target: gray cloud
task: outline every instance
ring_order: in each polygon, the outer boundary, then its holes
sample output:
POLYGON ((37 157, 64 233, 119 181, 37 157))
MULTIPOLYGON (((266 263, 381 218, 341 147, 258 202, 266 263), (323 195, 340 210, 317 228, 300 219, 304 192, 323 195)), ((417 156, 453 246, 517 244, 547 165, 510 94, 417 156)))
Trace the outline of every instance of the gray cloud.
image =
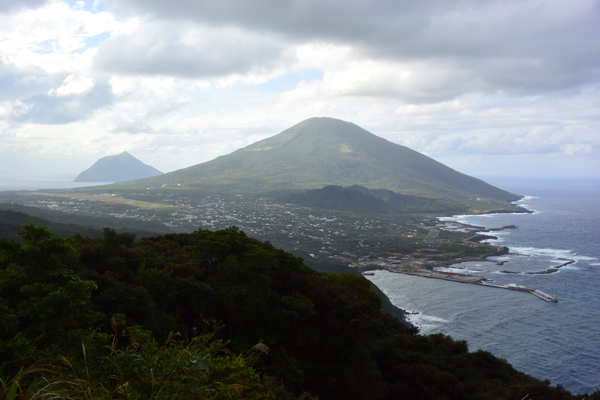
POLYGON ((0 13, 15 11, 25 7, 35 8, 45 4, 47 0, 0 0, 0 13))
POLYGON ((145 21, 130 35, 118 35, 107 40, 100 46, 94 61, 96 68, 107 71, 134 74, 154 74, 173 75, 183 77, 206 77, 221 76, 234 73, 244 73, 258 68, 273 67, 285 56, 284 45, 280 42, 261 34, 245 32, 235 28, 201 29, 190 24, 167 22, 145 21))
POLYGON ((422 2, 374 0, 369 2, 336 0, 323 1, 315 0, 270 0, 241 2, 234 0, 225 0, 217 2, 206 0, 193 1, 177 0, 167 3, 160 0, 109 0, 106 4, 123 13, 148 13, 160 18, 183 19, 198 22, 230 26, 239 26, 264 31, 278 32, 291 36, 306 39, 324 38, 333 39, 337 38, 344 41, 348 39, 358 40, 362 38, 372 39, 377 38, 389 41, 390 26, 395 33, 401 32, 409 35, 416 29, 426 26, 428 9, 445 10, 449 3, 441 0, 422 2))
POLYGON ((595 0, 580 0, 571 2, 512 0, 498 2, 429 0, 420 2, 376 0, 371 1, 319 0, 269 0, 252 2, 199 0, 195 1, 177 0, 166 2, 159 0, 108 0, 107 4, 118 12, 150 14, 157 18, 187 21, 218 26, 235 26, 255 32, 267 32, 297 42, 317 40, 353 46, 366 56, 397 61, 444 60, 469 73, 471 81, 477 80, 479 89, 489 91, 500 90, 522 94, 532 94, 552 90, 560 90, 598 82, 600 75, 597 61, 600 57, 600 3, 595 0))
POLYGON ((7 100, 13 100, 30 97, 41 92, 46 92, 52 88, 61 84, 67 74, 63 73, 59 74, 49 74, 38 67, 29 67, 21 68, 14 65, 5 63, 0 58, 0 101, 7 100))
POLYGON ((17 122, 25 122, 43 124, 63 124, 86 119, 96 110, 112 103, 114 97, 108 84, 97 84, 93 89, 83 95, 75 95, 59 97, 53 96, 46 94, 39 94, 23 100, 14 108, 15 114, 12 118, 17 122))

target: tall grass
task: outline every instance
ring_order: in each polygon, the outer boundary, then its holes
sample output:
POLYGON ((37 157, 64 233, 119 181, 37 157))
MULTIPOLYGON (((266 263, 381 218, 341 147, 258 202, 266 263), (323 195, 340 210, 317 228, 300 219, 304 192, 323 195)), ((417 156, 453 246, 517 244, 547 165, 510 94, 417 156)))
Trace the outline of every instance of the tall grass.
POLYGON ((268 353, 268 347, 261 342, 247 352, 237 356, 225 348, 225 343, 208 334, 199 335, 188 341, 181 340, 177 334, 171 333, 164 345, 159 345, 149 332, 139 327, 125 328, 118 338, 116 324, 113 319, 114 336, 111 344, 100 350, 87 347, 83 342, 80 355, 72 356, 59 356, 52 363, 31 365, 12 377, 0 379, 0 400, 43 399, 82 399, 89 400, 112 399, 132 400, 153 399, 161 400, 174 399, 261 399, 274 398, 272 388, 265 386, 251 365, 259 353, 268 353), (120 349, 117 344, 120 339, 126 339, 128 344, 120 349))

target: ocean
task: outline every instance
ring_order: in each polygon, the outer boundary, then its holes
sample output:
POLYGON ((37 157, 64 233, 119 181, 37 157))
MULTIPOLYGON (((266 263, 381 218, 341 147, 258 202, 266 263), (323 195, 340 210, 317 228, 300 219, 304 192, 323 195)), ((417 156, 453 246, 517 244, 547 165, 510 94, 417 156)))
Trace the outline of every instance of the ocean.
POLYGON ((25 190, 32 191, 44 189, 67 189, 91 186, 97 186, 107 184, 112 182, 73 182, 73 178, 69 177, 47 178, 10 178, 0 177, 0 191, 13 191, 17 190, 20 191, 25 190))
POLYGON ((454 272, 483 276, 494 280, 493 284, 505 285, 511 283, 540 290, 558 298, 558 303, 546 302, 528 293, 469 284, 416 277, 380 271, 369 277, 390 299, 397 306, 411 312, 410 319, 424 333, 443 333, 468 342, 470 350, 484 349, 506 360, 516 368, 538 378, 550 380, 553 385, 560 384, 574 393, 592 392, 600 388, 600 179, 564 179, 488 178, 487 182, 509 191, 527 196, 519 202, 534 214, 500 214, 476 216, 461 216, 440 219, 448 224, 455 221, 487 228, 515 225, 519 228, 487 233, 499 237, 489 243, 506 246, 511 250, 508 255, 493 258, 489 261, 468 262, 452 265, 454 272), (554 274, 525 274, 560 266, 569 261, 554 274))

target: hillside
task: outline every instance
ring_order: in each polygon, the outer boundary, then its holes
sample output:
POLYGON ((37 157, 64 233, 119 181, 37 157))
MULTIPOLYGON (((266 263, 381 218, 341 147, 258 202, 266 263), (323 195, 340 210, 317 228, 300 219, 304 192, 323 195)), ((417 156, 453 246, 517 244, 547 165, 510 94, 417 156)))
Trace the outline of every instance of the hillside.
POLYGON ((74 181, 77 182, 119 182, 146 178, 164 174, 152 167, 142 162, 127 152, 120 153, 122 154, 103 157, 97 161, 88 169, 80 173, 74 181))
MULTIPOLYGON (((314 399, 306 391, 322 400, 407 399, 579 399, 561 388, 516 371, 509 363, 484 351, 469 352, 466 343, 441 334, 421 335, 416 328, 402 325, 398 319, 381 311, 381 302, 364 277, 347 274, 321 274, 305 266, 301 260, 269 244, 250 238, 235 228, 214 232, 201 230, 188 234, 171 234, 134 241, 132 235, 106 230, 101 239, 54 237, 46 228, 26 226, 22 244, 0 240, 0 304, 4 309, 0 341, 0 398, 85 398, 172 399, 203 398, 226 399, 314 399), (257 344, 264 354, 251 356, 257 344), (11 396, 11 390, 24 392, 21 396, 11 396)), ((600 399, 599 391, 589 399, 600 399)))
POLYGON ((289 203, 296 204, 307 207, 364 213, 385 213, 393 211, 386 203, 368 194, 334 185, 330 185, 321 189, 316 189, 298 194, 292 194, 280 197, 278 200, 283 203, 289 203))
POLYGON ((67 224, 53 223, 49 221, 20 212, 4 210, 0 210, 0 238, 11 240, 19 240, 19 233, 23 230, 22 225, 30 223, 46 226, 51 229, 59 235, 64 236, 72 236, 78 234, 89 237, 102 237, 102 230, 96 230, 73 224, 67 224))
POLYGON ((302 193, 296 193, 280 196, 276 200, 285 204, 295 204, 307 207, 332 210, 356 212, 366 214, 383 214, 416 213, 422 212, 451 214, 469 211, 460 202, 450 199, 437 199, 400 194, 384 189, 369 189, 363 186, 357 185, 346 187, 332 185, 319 189, 310 190, 302 193))
POLYGON ((123 219, 108 215, 88 216, 65 212, 39 207, 34 207, 13 203, 0 203, 0 227, 5 234, 0 237, 14 240, 22 229, 21 225, 31 222, 51 229, 59 235, 70 236, 79 233, 85 236, 96 237, 101 236, 104 228, 109 227, 118 232, 129 232, 141 237, 171 232, 171 230, 163 224, 155 222, 131 219, 123 219))
POLYGON ((406 147, 390 142, 367 131, 352 123, 330 118, 310 118, 278 134, 211 161, 149 179, 110 186, 116 189, 130 189, 143 187, 172 188, 179 190, 199 190, 216 193, 278 193, 322 188, 330 185, 347 186, 358 184, 371 189, 387 189, 397 193, 436 198, 445 197, 465 201, 478 197, 502 203, 519 199, 518 195, 499 189, 480 180, 458 172, 428 157, 406 147))

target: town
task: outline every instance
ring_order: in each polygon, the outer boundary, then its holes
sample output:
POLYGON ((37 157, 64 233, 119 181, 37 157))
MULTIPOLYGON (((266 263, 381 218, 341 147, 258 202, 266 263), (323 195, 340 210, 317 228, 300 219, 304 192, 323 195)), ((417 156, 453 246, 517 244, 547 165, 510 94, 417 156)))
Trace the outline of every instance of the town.
POLYGON ((107 221, 129 219, 157 224, 163 227, 159 233, 172 232, 189 232, 200 229, 217 230, 234 226, 254 238, 265 241, 301 257, 310 262, 345 264, 367 270, 373 266, 410 272, 424 269, 428 270, 451 263, 480 258, 501 252, 502 248, 474 241, 476 229, 467 227, 456 229, 430 215, 373 215, 327 210, 318 210, 290 204, 279 204, 266 197, 242 195, 202 195, 183 193, 154 193, 149 191, 130 194, 126 198, 117 193, 87 194, 76 192, 37 192, 16 194, 11 200, 27 206, 82 216, 102 218, 107 221))

